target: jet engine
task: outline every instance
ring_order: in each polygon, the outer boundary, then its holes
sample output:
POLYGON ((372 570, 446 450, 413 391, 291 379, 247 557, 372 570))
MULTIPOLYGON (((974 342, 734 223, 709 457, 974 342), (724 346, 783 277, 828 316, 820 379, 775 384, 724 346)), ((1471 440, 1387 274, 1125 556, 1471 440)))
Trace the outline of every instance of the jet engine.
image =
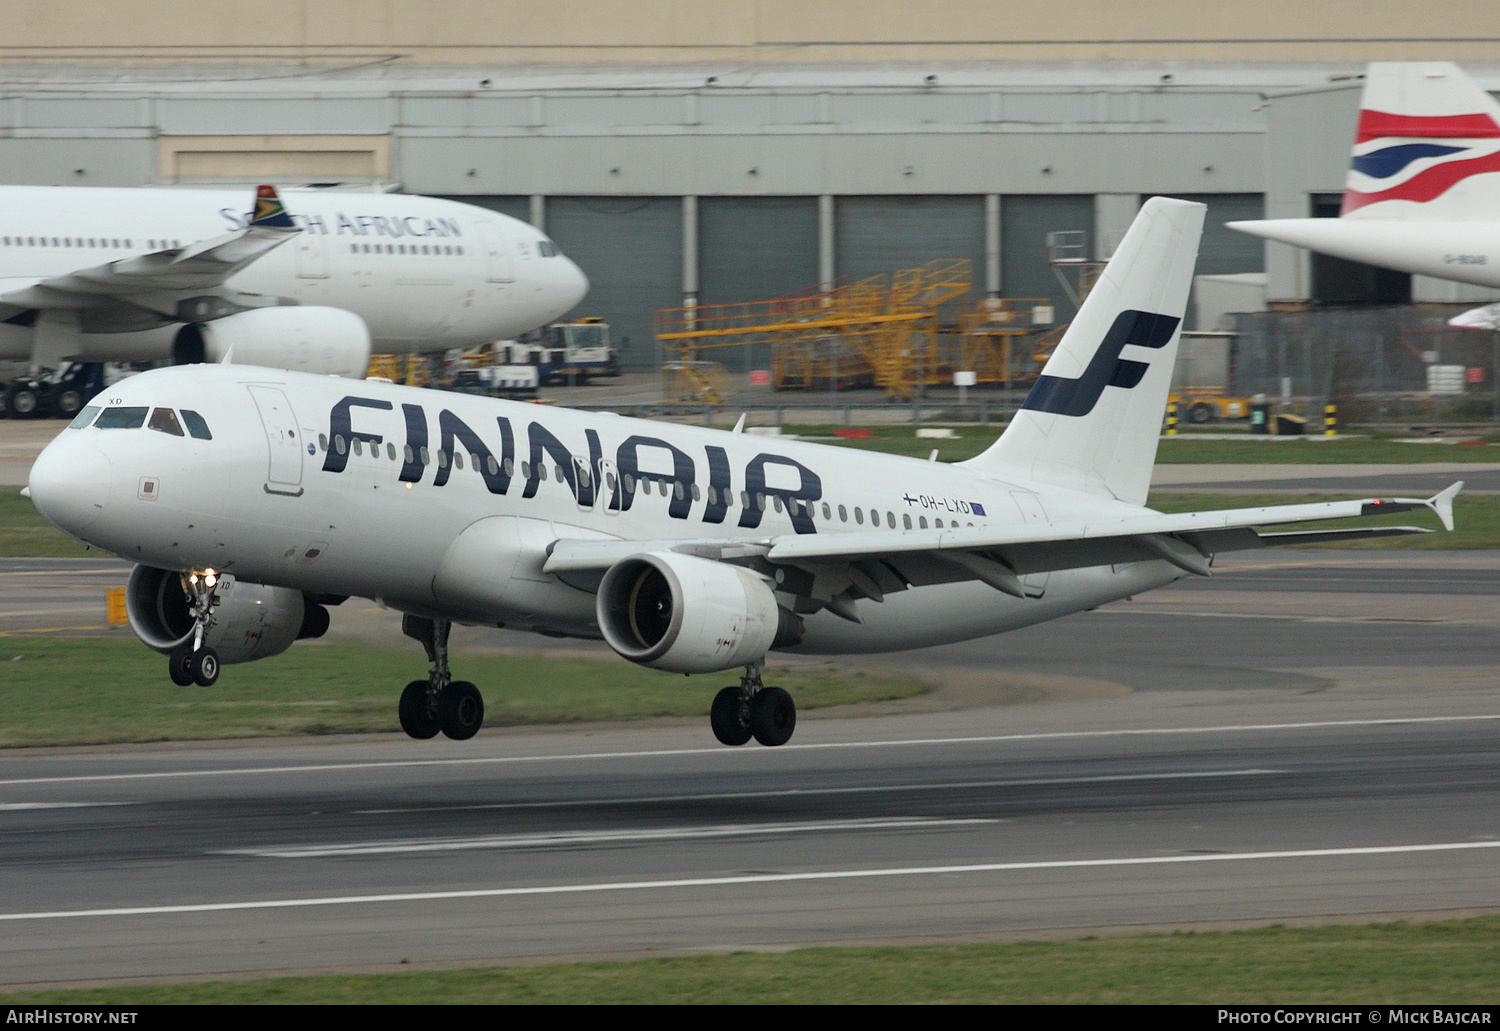
POLYGON ((647 552, 623 560, 606 571, 597 593, 597 619, 604 638, 619 655, 645 666, 681 673, 705 673, 728 669, 761 660, 772 647, 794 645, 802 636, 801 618, 778 605, 768 581, 751 570, 703 558, 669 552, 647 552))
MULTIPOLYGON (((213 625, 204 633, 204 643, 216 651, 222 664, 244 663, 281 654, 297 639, 322 636, 329 624, 328 610, 294 590, 232 580, 220 584, 213 625)), ((194 613, 179 573, 138 564, 130 575, 126 590, 127 614, 131 628, 146 645, 163 654, 169 654, 176 648, 191 641, 195 624, 194 613)))
POLYGON ((365 376, 371 353, 371 337, 367 326, 359 316, 343 309, 317 306, 282 306, 253 309, 210 321, 185 325, 178 332, 172 346, 173 363, 221 362, 228 356, 231 363, 357 378, 365 376))

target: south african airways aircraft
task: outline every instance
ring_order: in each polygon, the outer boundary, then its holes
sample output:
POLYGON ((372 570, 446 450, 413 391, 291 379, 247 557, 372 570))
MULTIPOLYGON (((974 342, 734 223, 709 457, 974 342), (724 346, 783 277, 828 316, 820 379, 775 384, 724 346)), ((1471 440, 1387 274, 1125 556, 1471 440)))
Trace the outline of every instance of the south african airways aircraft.
MULTIPOLYGON (((1500 287, 1500 104, 1454 64, 1443 62, 1379 62, 1368 65, 1340 217, 1283 219, 1230 222, 1228 227, 1270 240, 1399 271, 1488 287, 1500 287)), ((1500 329, 1500 304, 1462 314, 1453 320, 1455 325, 1500 329)))
POLYGON ((588 290, 586 277, 542 232, 527 224, 481 207, 428 197, 319 191, 295 194, 290 213, 271 186, 260 186, 251 211, 249 193, 190 189, 41 188, 0 186, 0 359, 25 360, 37 369, 54 370, 66 361, 223 361, 356 377, 364 376, 370 352, 431 352, 476 345, 534 329, 574 308, 588 290))
POLYGON ((1259 533, 1255 528, 1430 507, 1449 530, 1458 483, 1431 499, 1380 499, 1163 515, 1144 507, 1205 209, 1198 204, 1156 197, 1146 203, 1004 435, 977 459, 951 465, 594 413, 232 365, 198 365, 150 371, 112 387, 39 455, 26 490, 43 516, 77 539, 137 563, 126 590, 130 624, 179 683, 214 684, 222 665, 269 657, 328 628, 328 606, 359 595, 404 612, 403 631, 424 644, 433 669, 400 693, 399 722, 412 737, 470 738, 481 726, 484 700, 474 684, 451 678, 447 644, 452 622, 604 640, 626 660, 680 674, 744 671, 711 702, 710 725, 721 743, 779 745, 791 737, 797 713, 790 694, 761 680, 767 653, 875 653, 977 638, 1085 610, 1193 575, 1208 577, 1214 553, 1283 544, 1422 532, 1418 527, 1370 526, 1259 533))

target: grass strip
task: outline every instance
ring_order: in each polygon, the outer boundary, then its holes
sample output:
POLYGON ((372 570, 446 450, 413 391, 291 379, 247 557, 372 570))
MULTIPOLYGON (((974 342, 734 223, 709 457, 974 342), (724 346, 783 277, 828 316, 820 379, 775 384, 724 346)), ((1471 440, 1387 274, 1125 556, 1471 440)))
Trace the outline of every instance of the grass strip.
MULTIPOLYGON (((1500 496, 1459 494, 1454 503, 1455 531, 1445 532, 1434 514, 1426 510, 1277 527, 1263 526, 1260 530, 1306 530, 1387 525, 1431 527, 1435 533, 1305 546, 1310 547, 1374 550, 1439 550, 1484 549, 1500 547, 1500 496)), ((1148 497, 1148 506, 1163 512, 1172 513, 1310 503, 1354 499, 1369 495, 1335 494, 1263 494, 1227 495, 1200 493, 1157 492, 1148 497)))
MULTIPOLYGON (((427 677, 427 663, 420 647, 384 648, 345 642, 302 641, 282 655, 250 664, 225 667, 214 688, 178 687, 167 678, 166 659, 122 632, 120 637, 49 638, 16 636, 0 639, 0 747, 398 731, 396 701, 406 682, 427 677)), ((617 660, 469 652, 456 659, 458 675, 481 686, 486 701, 486 727, 706 715, 715 691, 736 681, 736 673, 686 678, 617 660)), ((800 710, 909 697, 930 689, 915 677, 838 670, 832 663, 777 667, 773 662, 766 672, 767 682, 794 692, 800 710)))
POLYGON ((1500 962, 1500 916, 1457 920, 1157 934, 1032 943, 805 949, 781 953, 739 953, 623 961, 395 973, 386 975, 293 977, 0 994, 0 1004, 435 1004, 688 1004, 1023 1003, 1275 1005, 1314 1004, 1493 1005, 1500 962))

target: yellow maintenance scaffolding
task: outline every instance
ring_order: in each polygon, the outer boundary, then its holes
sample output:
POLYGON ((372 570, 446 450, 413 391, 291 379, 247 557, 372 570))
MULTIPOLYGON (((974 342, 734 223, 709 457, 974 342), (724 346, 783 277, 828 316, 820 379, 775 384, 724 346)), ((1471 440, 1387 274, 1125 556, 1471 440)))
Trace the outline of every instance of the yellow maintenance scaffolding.
POLYGON ((953 371, 975 371, 978 382, 1012 382, 1034 372, 1035 361, 1026 343, 1037 334, 1036 312, 1049 309, 1045 300, 994 299, 960 317, 957 325, 942 322, 941 311, 971 290, 971 263, 966 260, 937 260, 926 265, 838 286, 765 301, 663 309, 656 313, 656 334, 665 354, 663 398, 670 403, 720 403, 728 378, 718 357, 728 349, 759 347, 770 350, 772 387, 779 390, 820 390, 878 386, 897 399, 913 397, 923 385, 951 383, 953 371))

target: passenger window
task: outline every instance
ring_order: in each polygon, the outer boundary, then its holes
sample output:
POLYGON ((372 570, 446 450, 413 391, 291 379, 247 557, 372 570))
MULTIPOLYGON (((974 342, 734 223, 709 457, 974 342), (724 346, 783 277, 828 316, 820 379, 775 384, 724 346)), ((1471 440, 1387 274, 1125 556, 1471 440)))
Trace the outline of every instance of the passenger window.
POLYGON ((782 503, 782 499, 780 495, 773 495, 772 498, 774 507, 776 512, 780 513, 783 507, 782 503))
POLYGON ((847 510, 845 506, 841 504, 838 507, 838 514, 841 522, 848 522, 847 510))
POLYGON ((824 520, 831 520, 831 511, 828 503, 824 502, 822 505, 822 515, 824 520))
POLYGON ((701 495, 699 486, 695 483, 692 487, 692 497, 694 502, 700 500, 701 495))
POLYGON ((355 436, 352 440, 353 455, 362 457, 363 453, 363 447, 362 438, 355 436))
POLYGON ((896 529, 896 520, 893 512, 887 511, 887 527, 891 529, 896 529))
POLYGON ((77 429, 87 427, 100 412, 100 407, 96 406, 87 406, 82 409, 69 425, 69 429, 77 429))
POLYGON ((486 466, 489 473, 492 476, 496 475, 499 471, 499 466, 496 460, 493 456, 488 456, 486 466))
POLYGON ((420 446, 420 454, 421 464, 425 466, 431 464, 431 458, 429 450, 426 446, 420 446))
POLYGON ((106 429, 122 428, 127 429, 139 428, 144 425, 149 408, 145 406, 139 407, 126 407, 106 408, 95 424, 95 428, 106 429))
POLYGON ((943 528, 944 526, 943 520, 940 517, 935 520, 935 528, 943 528))
POLYGON ((913 528, 911 518, 909 514, 903 514, 903 529, 909 530, 913 528))
POLYGON ((387 442, 387 450, 388 460, 395 461, 397 456, 394 444, 387 442))
POLYGON ((506 476, 512 476, 514 472, 514 464, 513 459, 507 458, 504 461, 503 465, 506 476))
POLYGON ((320 433, 318 437, 318 445, 319 449, 325 452, 328 450, 328 441, 326 435, 320 433))
POLYGON ((335 435, 333 439, 335 451, 340 455, 346 454, 346 445, 345 440, 342 435, 335 435))
POLYGON ((919 528, 924 529, 928 529, 928 522, 926 516, 919 516, 919 528))
POLYGON ((674 486, 674 494, 676 499, 680 500, 684 499, 686 493, 682 484, 679 480, 674 486))
POLYGON ((206 422, 197 412, 183 409, 181 413, 183 421, 186 425, 189 435, 196 439, 211 440, 212 436, 206 422))
POLYGON ((166 408, 155 408, 148 423, 148 428, 179 437, 184 436, 184 432, 173 410, 166 408))
POLYGON ((412 448, 409 444, 404 446, 403 453, 404 462, 407 464, 413 463, 415 456, 412 448))
POLYGON ((463 452, 454 452, 453 459, 455 468, 460 470, 464 468, 463 452))
POLYGON ((855 507, 854 512, 855 520, 857 524, 863 525, 864 519, 861 507, 855 507))

